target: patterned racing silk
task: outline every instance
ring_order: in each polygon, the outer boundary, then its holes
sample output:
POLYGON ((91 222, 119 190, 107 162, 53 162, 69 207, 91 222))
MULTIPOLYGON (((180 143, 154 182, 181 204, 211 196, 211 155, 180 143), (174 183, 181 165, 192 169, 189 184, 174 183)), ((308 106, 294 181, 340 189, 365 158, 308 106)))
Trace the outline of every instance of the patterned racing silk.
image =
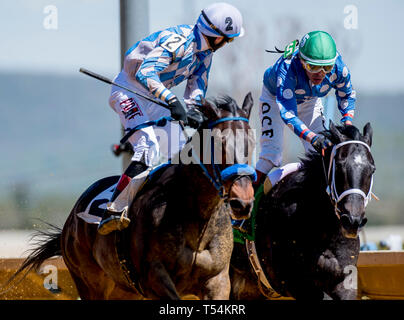
POLYGON ((301 138, 309 142, 316 135, 297 117, 298 105, 315 97, 323 97, 327 95, 332 88, 334 87, 338 105, 338 108, 342 115, 341 123, 353 119, 355 107, 356 93, 352 86, 350 73, 339 52, 334 66, 331 72, 327 74, 321 84, 315 85, 311 84, 300 61, 297 49, 290 58, 280 57, 274 65, 270 67, 265 71, 263 81, 264 85, 276 99, 280 112, 281 117, 286 124, 301 138))
POLYGON ((212 56, 212 52, 204 38, 196 26, 192 25, 178 25, 154 33, 133 45, 126 53, 124 61, 124 67, 117 79, 127 84, 133 84, 144 89, 162 101, 168 102, 174 95, 169 89, 187 79, 187 84, 184 95, 184 100, 186 104, 198 104, 207 91, 208 77, 211 65, 212 56))

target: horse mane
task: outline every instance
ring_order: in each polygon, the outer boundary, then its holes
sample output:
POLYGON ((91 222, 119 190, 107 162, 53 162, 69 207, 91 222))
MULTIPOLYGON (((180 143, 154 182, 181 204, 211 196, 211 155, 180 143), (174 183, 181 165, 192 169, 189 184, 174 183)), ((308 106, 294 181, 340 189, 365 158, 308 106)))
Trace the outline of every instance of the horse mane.
MULTIPOLYGON (((350 140, 358 140, 363 141, 363 137, 358 128, 352 125, 348 125, 346 126, 336 126, 336 129, 350 140)), ((320 133, 326 136, 335 144, 340 142, 342 141, 339 141, 337 136, 329 130, 325 130, 320 133)))
MULTIPOLYGON (((297 182, 309 181, 321 181, 325 183, 325 176, 323 169, 322 156, 318 152, 314 151, 309 151, 305 154, 305 158, 299 158, 303 165, 301 170, 302 174, 298 177, 297 182)), ((357 140, 364 141, 363 137, 358 128, 352 125, 347 126, 335 126, 337 130, 349 140, 357 140)), ((337 144, 341 142, 336 134, 327 129, 319 133, 328 138, 332 143, 337 144)), ((327 167, 328 163, 324 162, 327 167)))
POLYGON ((212 103, 219 109, 230 112, 233 116, 235 116, 239 115, 239 110, 241 110, 234 99, 227 95, 222 95, 216 98, 209 98, 208 100, 212 103))

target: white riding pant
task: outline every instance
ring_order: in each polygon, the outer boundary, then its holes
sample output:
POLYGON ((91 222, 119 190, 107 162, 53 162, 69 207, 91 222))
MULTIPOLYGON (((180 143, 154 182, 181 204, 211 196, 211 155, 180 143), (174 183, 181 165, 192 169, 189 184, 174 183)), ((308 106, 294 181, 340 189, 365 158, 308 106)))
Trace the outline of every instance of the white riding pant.
MULTIPOLYGON (((161 161, 163 162, 170 159, 181 150, 186 141, 178 122, 169 122, 163 127, 150 126, 137 131, 127 140, 133 147, 134 154, 131 161, 140 161, 144 155, 144 161, 147 166, 152 166, 161 161)), ((111 107, 119 116, 121 123, 125 130, 134 128, 136 126, 150 120, 156 120, 162 117, 170 116, 170 111, 167 109, 119 87, 113 86, 111 92, 109 103, 111 107)), ((129 84, 118 76, 115 80, 117 83, 125 86, 135 91, 147 96, 148 92, 143 88, 137 87, 132 84, 129 84)))
MULTIPOLYGON (((261 151, 256 165, 256 169, 266 174, 275 166, 278 167, 282 164, 282 158, 285 123, 280 116, 280 111, 276 101, 276 97, 272 95, 264 85, 260 99, 260 108, 259 112, 262 128, 260 140, 261 151)), ((324 130, 323 123, 324 119, 323 114, 323 107, 321 99, 317 97, 314 97, 303 103, 297 105, 297 115, 309 129, 316 133, 324 130)), ((301 139, 304 148, 306 152, 313 149, 312 145, 308 142, 302 139, 301 139)))

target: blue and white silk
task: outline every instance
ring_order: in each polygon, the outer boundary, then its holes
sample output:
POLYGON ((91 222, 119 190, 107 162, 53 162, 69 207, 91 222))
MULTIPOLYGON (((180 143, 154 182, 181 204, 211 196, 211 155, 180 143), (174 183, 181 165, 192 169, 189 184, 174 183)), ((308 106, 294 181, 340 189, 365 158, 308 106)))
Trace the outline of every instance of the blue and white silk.
POLYGON ((162 101, 168 102, 174 95, 169 89, 176 86, 187 79, 187 84, 184 96, 184 100, 186 104, 198 104, 205 95, 207 90, 208 79, 212 58, 212 52, 209 47, 204 38, 196 26, 192 25, 178 25, 154 33, 133 45, 127 52, 124 61, 124 67, 118 80, 122 80, 133 84, 137 87, 141 87, 162 101))
POLYGON ((353 119, 355 107, 356 93, 352 86, 350 73, 339 52, 334 66, 331 72, 327 74, 321 84, 315 85, 311 84, 302 65, 298 54, 299 50, 296 50, 290 59, 285 59, 282 55, 275 64, 266 70, 263 79, 263 83, 270 93, 276 97, 276 101, 279 108, 282 119, 288 126, 292 128, 296 135, 309 142, 314 135, 308 127, 298 118, 298 106, 314 97, 323 97, 327 95, 331 89, 335 89, 336 96, 339 110, 342 115, 342 122, 353 119))

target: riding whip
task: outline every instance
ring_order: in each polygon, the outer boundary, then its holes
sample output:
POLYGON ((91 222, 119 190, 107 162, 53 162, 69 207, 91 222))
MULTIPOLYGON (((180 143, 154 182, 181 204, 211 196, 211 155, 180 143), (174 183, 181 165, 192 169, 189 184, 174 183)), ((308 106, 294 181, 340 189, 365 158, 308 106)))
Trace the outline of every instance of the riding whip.
MULTIPOLYGON (((169 109, 168 105, 160 101, 151 98, 147 96, 137 92, 133 91, 133 90, 121 85, 114 82, 106 77, 103 76, 88 70, 84 68, 80 68, 79 71, 89 76, 106 83, 109 84, 114 85, 130 92, 149 101, 150 101, 163 107, 169 109)), ((180 120, 179 122, 180 126, 187 141, 191 140, 190 139, 185 130, 184 124, 180 120)), ((131 134, 130 135, 124 135, 126 139, 122 139, 121 141, 121 145, 123 148, 122 141, 122 140, 126 141, 133 132, 137 130, 131 130, 131 134)))
POLYGON ((137 95, 145 99, 161 106, 168 109, 168 105, 160 101, 151 98, 147 96, 137 92, 133 91, 133 90, 119 84, 118 84, 107 78, 84 68, 80 68, 80 70, 79 71, 87 75, 104 82, 108 84, 114 85, 128 91, 137 95))

